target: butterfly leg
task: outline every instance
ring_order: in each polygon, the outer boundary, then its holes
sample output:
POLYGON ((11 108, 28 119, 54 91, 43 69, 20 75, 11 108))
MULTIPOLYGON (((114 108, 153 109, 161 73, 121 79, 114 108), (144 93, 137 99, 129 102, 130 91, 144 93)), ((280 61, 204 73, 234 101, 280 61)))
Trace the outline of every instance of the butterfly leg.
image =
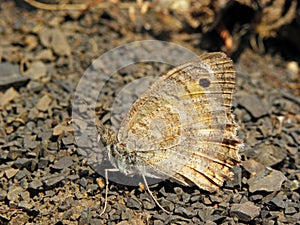
POLYGON ((105 198, 105 202, 104 207, 101 213, 100 214, 101 217, 105 211, 106 211, 108 198, 108 183, 109 185, 108 176, 108 172, 118 172, 119 170, 120 169, 112 168, 110 169, 105 169, 105 177, 106 183, 105 198))
POLYGON ((165 212, 169 214, 170 212, 164 209, 159 203, 156 198, 155 198, 150 190, 145 177, 146 176, 142 175, 145 185, 147 189, 147 190, 151 196, 152 198, 159 207, 160 208, 165 212))

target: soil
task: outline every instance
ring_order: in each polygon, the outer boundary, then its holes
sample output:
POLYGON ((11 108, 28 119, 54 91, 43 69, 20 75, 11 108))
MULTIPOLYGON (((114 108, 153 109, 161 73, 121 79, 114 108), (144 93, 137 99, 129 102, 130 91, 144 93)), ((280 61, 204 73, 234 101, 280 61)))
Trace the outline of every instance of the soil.
MULTIPOLYGON (((88 5, 82 1, 66 1, 69 5, 64 9, 56 10, 48 6, 58 3, 54 1, 43 1, 44 5, 31 5, 32 1, 0 1, 0 197, 0 224, 162 224, 300 224, 300 86, 299 63, 300 59, 299 22, 299 7, 296 1, 257 1, 257 5, 249 1, 202 1, 177 1, 182 5, 157 3, 153 4, 121 1, 119 3, 95 1, 88 5), (167 214, 158 207, 143 186, 130 186, 111 181, 108 186, 108 203, 106 211, 101 215, 105 199, 105 179, 98 168, 102 161, 101 155, 85 151, 90 145, 88 134, 78 141, 72 125, 72 103, 77 100, 78 84, 87 73, 88 69, 100 68, 103 73, 126 62, 108 58, 100 64, 94 63, 97 58, 115 48, 132 42, 146 40, 158 40, 176 43, 199 55, 207 51, 225 51, 234 61, 237 73, 237 83, 234 95, 233 111, 239 126, 239 135, 246 145, 241 151, 242 163, 234 168, 234 180, 226 182, 218 191, 211 193, 195 187, 185 187, 169 180, 150 185, 150 190, 162 206, 171 213, 167 214), (83 9, 70 10, 70 5, 86 5, 83 9)), ((95 106, 90 105, 90 99, 85 99, 78 109, 85 113, 90 109, 96 109, 96 115, 107 126, 118 124, 122 117, 120 113, 111 117, 114 101, 124 86, 138 78, 149 76, 158 76, 170 68, 167 64, 139 62, 133 65, 117 70, 108 82, 104 80, 90 81, 83 91, 92 97, 102 89, 95 106)), ((137 99, 145 84, 134 87, 133 98, 137 99)), ((135 59, 136 55, 123 49, 127 60, 135 59)), ((173 61, 172 52, 158 52, 173 61)), ((81 120, 81 124, 89 128, 90 121, 81 120)), ((146 56, 151 48, 144 45, 146 56)), ((125 99, 120 98, 122 103, 131 104, 125 99)))

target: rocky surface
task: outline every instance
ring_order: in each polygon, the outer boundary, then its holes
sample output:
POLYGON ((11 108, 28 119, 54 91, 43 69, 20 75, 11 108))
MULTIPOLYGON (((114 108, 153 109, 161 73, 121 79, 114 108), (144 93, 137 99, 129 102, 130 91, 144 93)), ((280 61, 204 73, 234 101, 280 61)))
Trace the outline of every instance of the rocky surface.
MULTIPOLYGON (((243 162, 234 169, 235 179, 227 182, 215 193, 206 192, 195 187, 185 187, 167 180, 149 187, 162 206, 171 213, 167 214, 158 207, 145 189, 110 182, 109 186, 107 210, 100 216, 104 206, 105 182, 92 165, 96 162, 102 162, 100 157, 87 158, 86 152, 80 150, 80 146, 89 147, 85 138, 76 143, 70 121, 75 89, 84 72, 93 61, 102 54, 120 45, 137 40, 158 39, 177 42, 198 54, 203 52, 199 47, 199 43, 205 40, 195 27, 181 28, 163 25, 155 14, 145 14, 144 21, 133 20, 132 16, 141 16, 137 10, 135 15, 128 10, 115 7, 98 9, 49 11, 33 8, 21 1, 17 5, 12 1, 1 1, 0 10, 0 169, 0 224, 163 224, 295 224, 300 221, 300 161, 299 157, 300 141, 300 95, 299 88, 300 78, 298 66, 299 59, 292 54, 284 58, 279 49, 265 41, 269 48, 261 55, 251 49, 249 43, 240 42, 239 54, 236 53, 237 85, 234 95, 234 113, 240 127, 239 135, 245 142, 245 146, 241 153, 243 162)), ((151 74, 158 75, 167 70, 167 66, 154 63, 125 68, 116 73, 116 79, 105 87, 105 94, 96 107, 97 113, 103 122, 110 120, 108 114, 116 91, 127 83, 137 78, 151 74)), ((295 50, 288 41, 285 48, 295 50)), ((89 127, 89 121, 80 121, 84 126, 89 127)), ((216 50, 220 50, 223 45, 215 44, 216 50)), ((81 110, 85 110, 88 105, 82 104, 81 110)), ((101 83, 92 83, 96 87, 101 83)))

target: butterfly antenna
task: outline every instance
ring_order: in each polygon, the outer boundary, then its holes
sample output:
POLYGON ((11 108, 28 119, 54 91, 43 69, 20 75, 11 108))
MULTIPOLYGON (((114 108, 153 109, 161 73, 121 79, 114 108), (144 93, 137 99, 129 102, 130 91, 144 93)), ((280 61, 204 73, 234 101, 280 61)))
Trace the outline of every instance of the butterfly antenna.
POLYGON ((101 217, 105 211, 106 211, 108 198, 108 183, 109 185, 108 178, 108 169, 105 169, 105 179, 106 183, 105 194, 105 202, 104 207, 101 213, 100 214, 101 217))
POLYGON ((148 184, 144 175, 142 175, 145 185, 147 189, 147 190, 151 196, 152 198, 159 207, 160 208, 165 212, 169 214, 170 214, 170 212, 164 209, 153 195, 149 188, 148 184))
POLYGON ((105 194, 105 202, 104 207, 101 213, 100 214, 101 217, 105 211, 106 211, 108 199, 108 184, 109 186, 108 172, 116 172, 120 170, 116 168, 112 168, 110 169, 105 169, 105 179, 106 183, 105 194))

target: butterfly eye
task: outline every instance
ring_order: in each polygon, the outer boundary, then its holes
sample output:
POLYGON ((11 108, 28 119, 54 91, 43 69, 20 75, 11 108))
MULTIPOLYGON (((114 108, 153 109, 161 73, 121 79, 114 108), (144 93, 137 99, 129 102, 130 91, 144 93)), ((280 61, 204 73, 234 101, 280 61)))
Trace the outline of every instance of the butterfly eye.
POLYGON ((206 78, 203 78, 199 80, 199 83, 201 87, 206 88, 210 86, 210 80, 206 78))

